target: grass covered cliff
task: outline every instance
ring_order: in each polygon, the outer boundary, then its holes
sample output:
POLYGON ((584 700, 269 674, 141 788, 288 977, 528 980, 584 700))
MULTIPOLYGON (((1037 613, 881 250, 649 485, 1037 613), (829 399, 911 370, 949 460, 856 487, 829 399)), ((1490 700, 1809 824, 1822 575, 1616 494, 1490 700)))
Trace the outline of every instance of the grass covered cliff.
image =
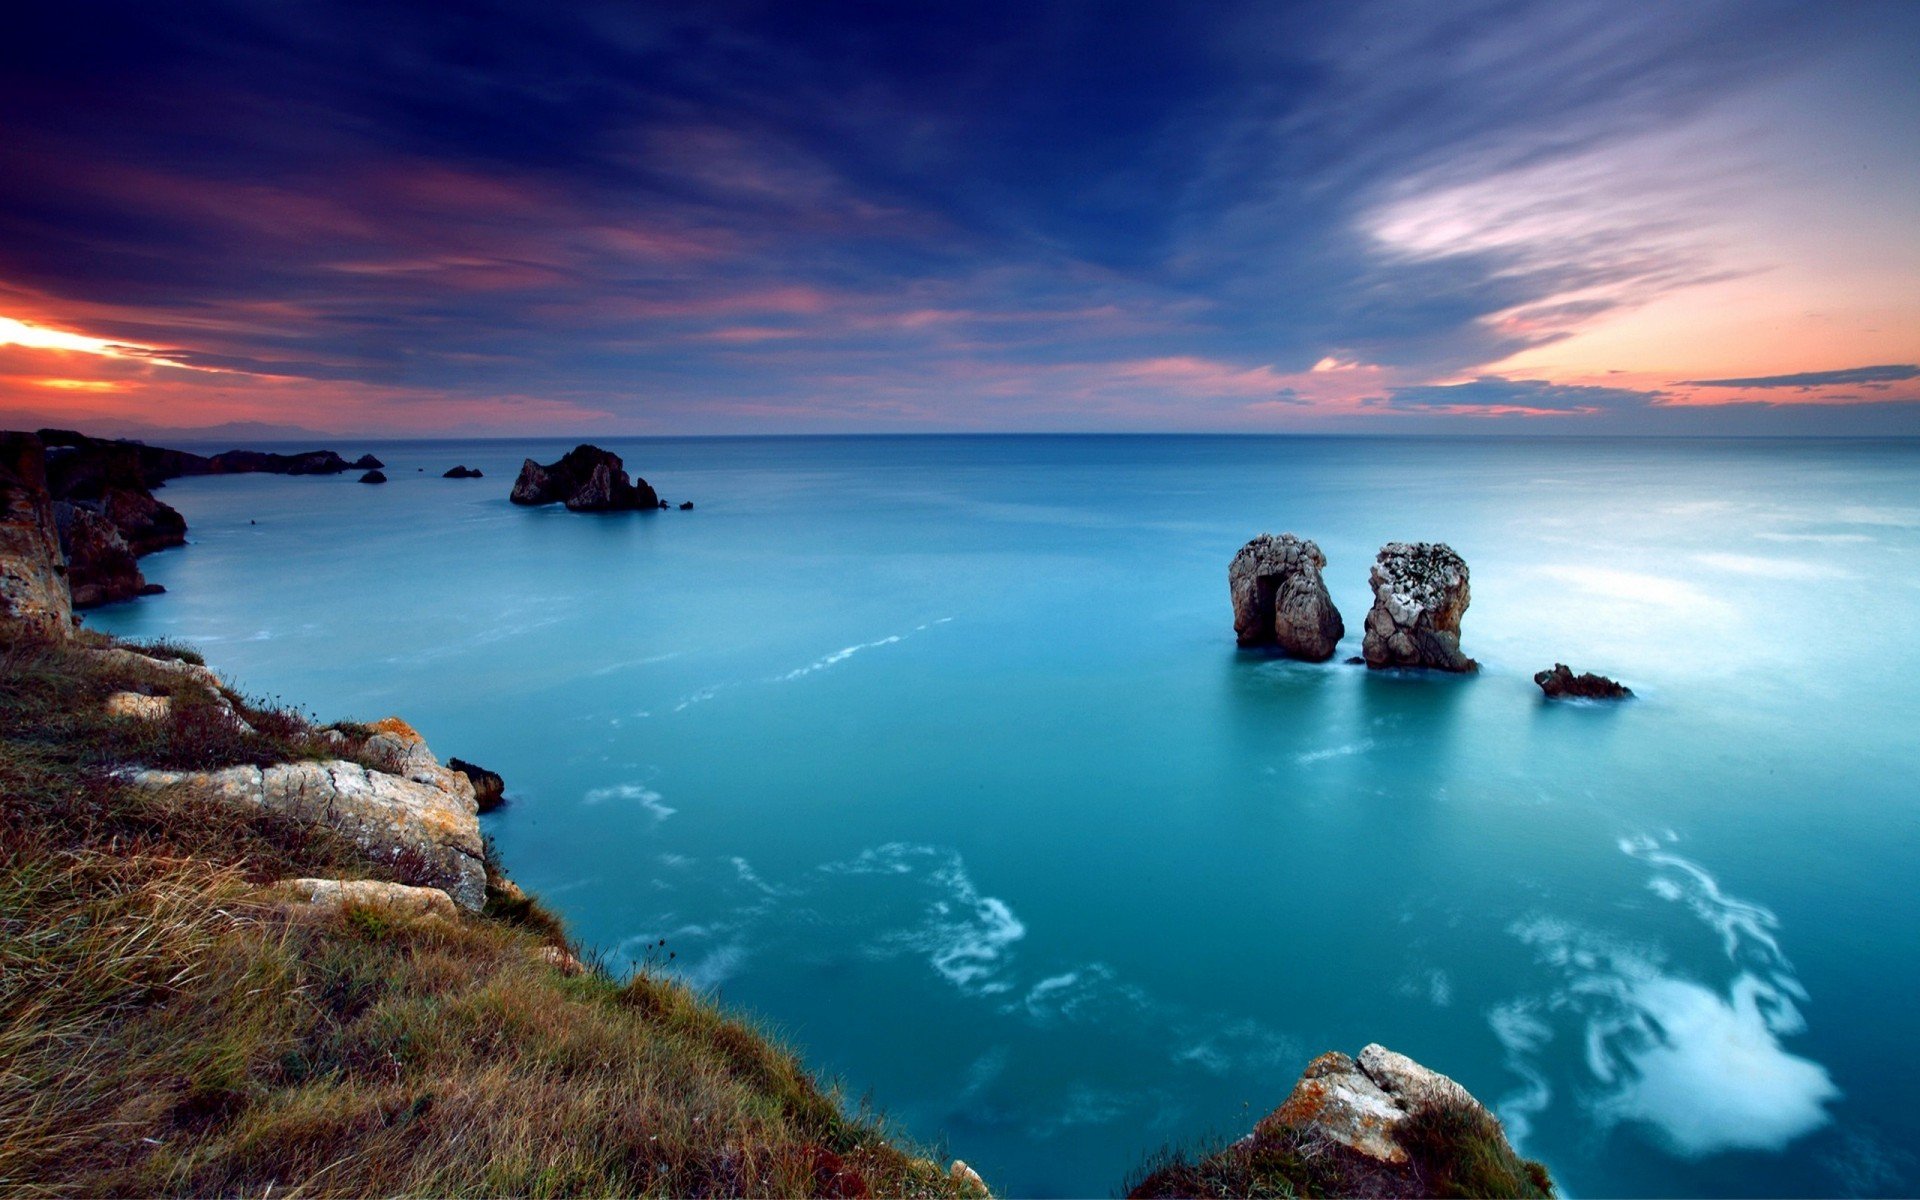
POLYGON ((415 915, 383 904, 292 904, 270 885, 289 878, 409 880, 413 865, 297 817, 235 807, 190 790, 135 788, 123 775, 133 765, 195 771, 352 755, 361 748, 293 712, 229 699, 235 720, 177 669, 180 649, 118 654, 90 635, 44 640, 12 628, 0 653, 0 1122, 0 1190, 10 1194, 371 1194, 952 1195, 974 1191, 845 1106, 763 1033, 653 971, 620 978, 580 966, 560 924, 489 865, 485 911, 448 917, 415 915), (109 713, 111 697, 168 696, 165 716, 109 713))

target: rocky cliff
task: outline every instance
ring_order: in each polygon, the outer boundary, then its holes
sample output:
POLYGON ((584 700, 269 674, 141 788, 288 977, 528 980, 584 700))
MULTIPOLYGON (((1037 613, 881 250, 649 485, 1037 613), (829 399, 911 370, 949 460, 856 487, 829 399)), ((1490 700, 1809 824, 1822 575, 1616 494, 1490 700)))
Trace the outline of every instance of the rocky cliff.
POLYGON ((0 432, 0 620, 43 637, 66 638, 72 631, 72 607, 51 498, 47 488, 44 446, 36 435, 14 432, 0 432))
POLYGON ((1330 658, 1346 630, 1321 576, 1327 560, 1316 543, 1289 533, 1276 537, 1262 533, 1243 546, 1229 565, 1228 576, 1237 640, 1241 646, 1272 645, 1294 657, 1320 662, 1330 658))

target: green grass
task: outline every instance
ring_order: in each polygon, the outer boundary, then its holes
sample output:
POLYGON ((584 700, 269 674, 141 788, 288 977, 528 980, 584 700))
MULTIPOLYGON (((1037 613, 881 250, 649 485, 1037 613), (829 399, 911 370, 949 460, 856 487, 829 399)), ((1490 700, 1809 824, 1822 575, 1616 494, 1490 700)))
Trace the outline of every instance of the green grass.
POLYGON ((91 640, 73 647, 15 643, 0 649, 0 1131, 0 1191, 10 1195, 302 1193, 308 1195, 949 1195, 955 1185, 871 1117, 853 1113, 762 1031, 654 972, 616 979, 597 969, 567 975, 540 956, 551 945, 574 952, 559 921, 492 868, 486 914, 447 922, 358 907, 328 916, 268 901, 260 887, 288 875, 379 878, 391 870, 321 829, 118 784, 111 772, 132 762, 199 769, 341 752, 297 712, 258 704, 237 705, 255 732, 240 732, 173 674, 88 653, 91 640), (163 723, 104 717, 104 697, 123 689, 174 696, 174 713, 163 723))

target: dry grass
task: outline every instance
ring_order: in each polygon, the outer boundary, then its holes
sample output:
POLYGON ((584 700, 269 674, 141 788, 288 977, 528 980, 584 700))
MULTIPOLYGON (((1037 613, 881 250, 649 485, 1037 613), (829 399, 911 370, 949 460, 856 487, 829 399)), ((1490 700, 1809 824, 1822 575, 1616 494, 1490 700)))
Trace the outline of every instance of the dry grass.
POLYGON ((1390 1165, 1276 1122, 1263 1122, 1250 1137, 1193 1154, 1169 1148, 1153 1156, 1127 1184, 1129 1197, 1461 1197, 1548 1200, 1555 1193, 1544 1166, 1516 1156, 1496 1120, 1478 1107, 1432 1107, 1406 1121, 1394 1135, 1410 1154, 1406 1165, 1390 1165))
POLYGON ((946 1195, 954 1186, 929 1162, 897 1146, 874 1120, 851 1114, 766 1036, 666 978, 563 974, 539 955, 566 935, 554 917, 495 878, 486 915, 446 922, 362 907, 325 917, 263 902, 257 885, 289 874, 379 877, 383 868, 323 831, 119 787, 111 769, 153 753, 182 765, 217 766, 300 748, 313 726, 259 722, 249 737, 210 729, 175 690, 177 727, 156 733, 99 715, 110 691, 168 687, 169 678, 64 647, 15 645, 0 649, 0 1130, 0 1192, 12 1195, 418 1195, 946 1195))

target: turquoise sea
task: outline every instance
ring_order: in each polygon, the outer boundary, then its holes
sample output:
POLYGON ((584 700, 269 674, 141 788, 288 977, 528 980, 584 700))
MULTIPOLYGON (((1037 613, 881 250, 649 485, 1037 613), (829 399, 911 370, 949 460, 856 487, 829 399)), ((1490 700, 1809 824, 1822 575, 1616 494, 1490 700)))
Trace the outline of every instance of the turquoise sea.
POLYGON ((176 480, 160 494, 189 518, 192 544, 142 561, 169 594, 90 613, 89 624, 121 635, 183 637, 244 688, 339 718, 404 714, 432 744, 504 773, 511 803, 483 820, 513 874, 619 965, 653 959, 763 1020, 910 1133, 968 1160, 1006 1195, 1105 1195, 1162 1143, 1237 1136, 1282 1099, 1311 1055, 1378 1041, 1452 1075, 1489 1103, 1573 1195, 1911 1194, 1920 1187, 1919 943, 1920 442, 1137 437, 873 438, 603 440, 684 511, 597 516, 515 508, 505 498, 524 454, 551 461, 571 442, 334 443, 383 458, 393 482, 254 476, 176 480), (1386 540, 1446 540, 1473 570, 1464 645, 1484 666, 1477 678, 1417 677, 1279 660, 1235 649, 1224 571, 1237 547, 1262 530, 1318 539, 1357 654, 1373 552, 1386 540), (1544 703, 1529 676, 1556 661, 1621 677, 1639 697, 1621 706, 1544 703), (485 470, 480 482, 438 477, 459 461, 485 470))

